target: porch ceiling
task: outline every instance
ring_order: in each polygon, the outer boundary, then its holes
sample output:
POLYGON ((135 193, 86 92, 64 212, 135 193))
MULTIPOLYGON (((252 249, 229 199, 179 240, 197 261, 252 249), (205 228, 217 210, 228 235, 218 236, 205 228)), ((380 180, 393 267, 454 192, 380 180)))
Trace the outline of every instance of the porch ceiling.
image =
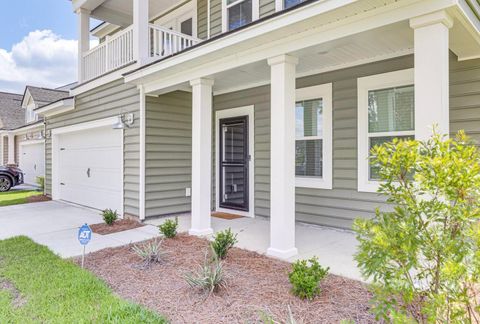
MULTIPOLYGON (((132 24, 133 4, 133 0, 105 0, 90 13, 94 18, 111 23, 121 26, 128 26, 132 24)), ((149 11, 150 19, 153 19, 157 17, 161 14, 167 11, 190 1, 191 0, 149 0, 149 11)))

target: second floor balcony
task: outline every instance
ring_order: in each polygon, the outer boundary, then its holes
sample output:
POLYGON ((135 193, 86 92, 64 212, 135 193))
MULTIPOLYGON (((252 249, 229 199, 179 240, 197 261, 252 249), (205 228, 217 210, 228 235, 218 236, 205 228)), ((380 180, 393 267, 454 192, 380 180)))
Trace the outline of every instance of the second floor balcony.
MULTIPOLYGON (((80 78, 84 82, 95 78, 128 65, 136 61, 135 57, 134 40, 134 26, 132 25, 106 38, 100 44, 82 54, 81 58, 82 62, 81 74, 80 78)), ((159 25, 149 24, 148 29, 148 59, 157 59, 170 56, 197 44, 202 40, 200 39, 159 25)))

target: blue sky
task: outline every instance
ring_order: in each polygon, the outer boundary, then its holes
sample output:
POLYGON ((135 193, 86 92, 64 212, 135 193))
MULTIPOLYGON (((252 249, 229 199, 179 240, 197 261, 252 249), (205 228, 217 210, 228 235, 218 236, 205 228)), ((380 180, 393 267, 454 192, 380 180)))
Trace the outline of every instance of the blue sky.
POLYGON ((73 13, 71 2, 67 0, 3 0, 0 16, 0 91, 22 93, 26 84, 31 85, 54 88, 75 81, 77 69, 76 14, 73 13))
POLYGON ((76 16, 73 12, 71 2, 67 0, 7 0, 2 3, 2 9, 0 12, 0 30, 2 31, 0 35, 0 48, 10 49, 12 45, 19 42, 31 31, 48 29, 65 39, 76 39, 76 16))

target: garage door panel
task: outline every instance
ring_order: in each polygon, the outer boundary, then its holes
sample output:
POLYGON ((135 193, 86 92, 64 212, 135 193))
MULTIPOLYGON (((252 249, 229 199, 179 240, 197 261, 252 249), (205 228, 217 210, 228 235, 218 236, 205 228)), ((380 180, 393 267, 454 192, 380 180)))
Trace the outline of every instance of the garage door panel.
POLYGON ((122 132, 108 127, 104 127, 96 129, 59 135, 59 162, 60 198, 64 200, 99 209, 111 208, 112 209, 121 210, 122 202, 123 185, 122 181, 123 175, 122 167, 123 163, 122 132))

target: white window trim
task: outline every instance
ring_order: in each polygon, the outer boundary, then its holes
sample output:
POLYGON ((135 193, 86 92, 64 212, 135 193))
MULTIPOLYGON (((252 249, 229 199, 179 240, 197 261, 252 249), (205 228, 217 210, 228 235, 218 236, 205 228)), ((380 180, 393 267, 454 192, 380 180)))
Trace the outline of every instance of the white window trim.
POLYGON ((295 176, 295 186, 298 187, 322 189, 332 189, 332 138, 332 83, 329 83, 310 87, 302 88, 296 90, 296 101, 309 100, 322 98, 322 104, 323 132, 322 136, 309 137, 305 139, 313 139, 317 138, 323 140, 322 145, 322 151, 323 163, 322 168, 323 172, 322 177, 309 177, 295 176))
MULTIPOLYGON (((229 5, 227 5, 227 0, 222 0, 222 32, 226 32, 229 31, 228 26, 228 8, 229 8, 238 4, 239 3, 246 1, 247 0, 238 0, 233 3, 229 5)), ((252 22, 258 20, 259 18, 259 0, 252 0, 252 22)))
MULTIPOLYGON (((364 77, 357 79, 358 103, 358 132, 357 136, 358 144, 358 161, 357 170, 358 192, 377 192, 381 182, 377 181, 369 180, 369 145, 368 141, 369 137, 368 128, 368 92, 372 90, 376 90, 397 87, 412 85, 414 84, 414 68, 410 69, 402 70, 364 77)), ((387 132, 375 133, 375 136, 396 136, 415 135, 415 130, 413 131, 387 132)))
POLYGON ((215 210, 218 212, 234 213, 246 217, 255 217, 255 186, 255 151, 254 142, 255 136, 254 132, 255 128, 254 109, 254 105, 247 106, 215 111, 215 179, 216 183, 215 192, 216 197, 215 202, 215 210), (220 159, 219 155, 220 149, 219 136, 221 136, 218 132, 220 125, 220 120, 226 118, 237 117, 240 116, 248 116, 248 128, 249 153, 250 157, 249 166, 249 211, 242 211, 224 208, 219 207, 220 199, 220 178, 219 169, 220 159))

